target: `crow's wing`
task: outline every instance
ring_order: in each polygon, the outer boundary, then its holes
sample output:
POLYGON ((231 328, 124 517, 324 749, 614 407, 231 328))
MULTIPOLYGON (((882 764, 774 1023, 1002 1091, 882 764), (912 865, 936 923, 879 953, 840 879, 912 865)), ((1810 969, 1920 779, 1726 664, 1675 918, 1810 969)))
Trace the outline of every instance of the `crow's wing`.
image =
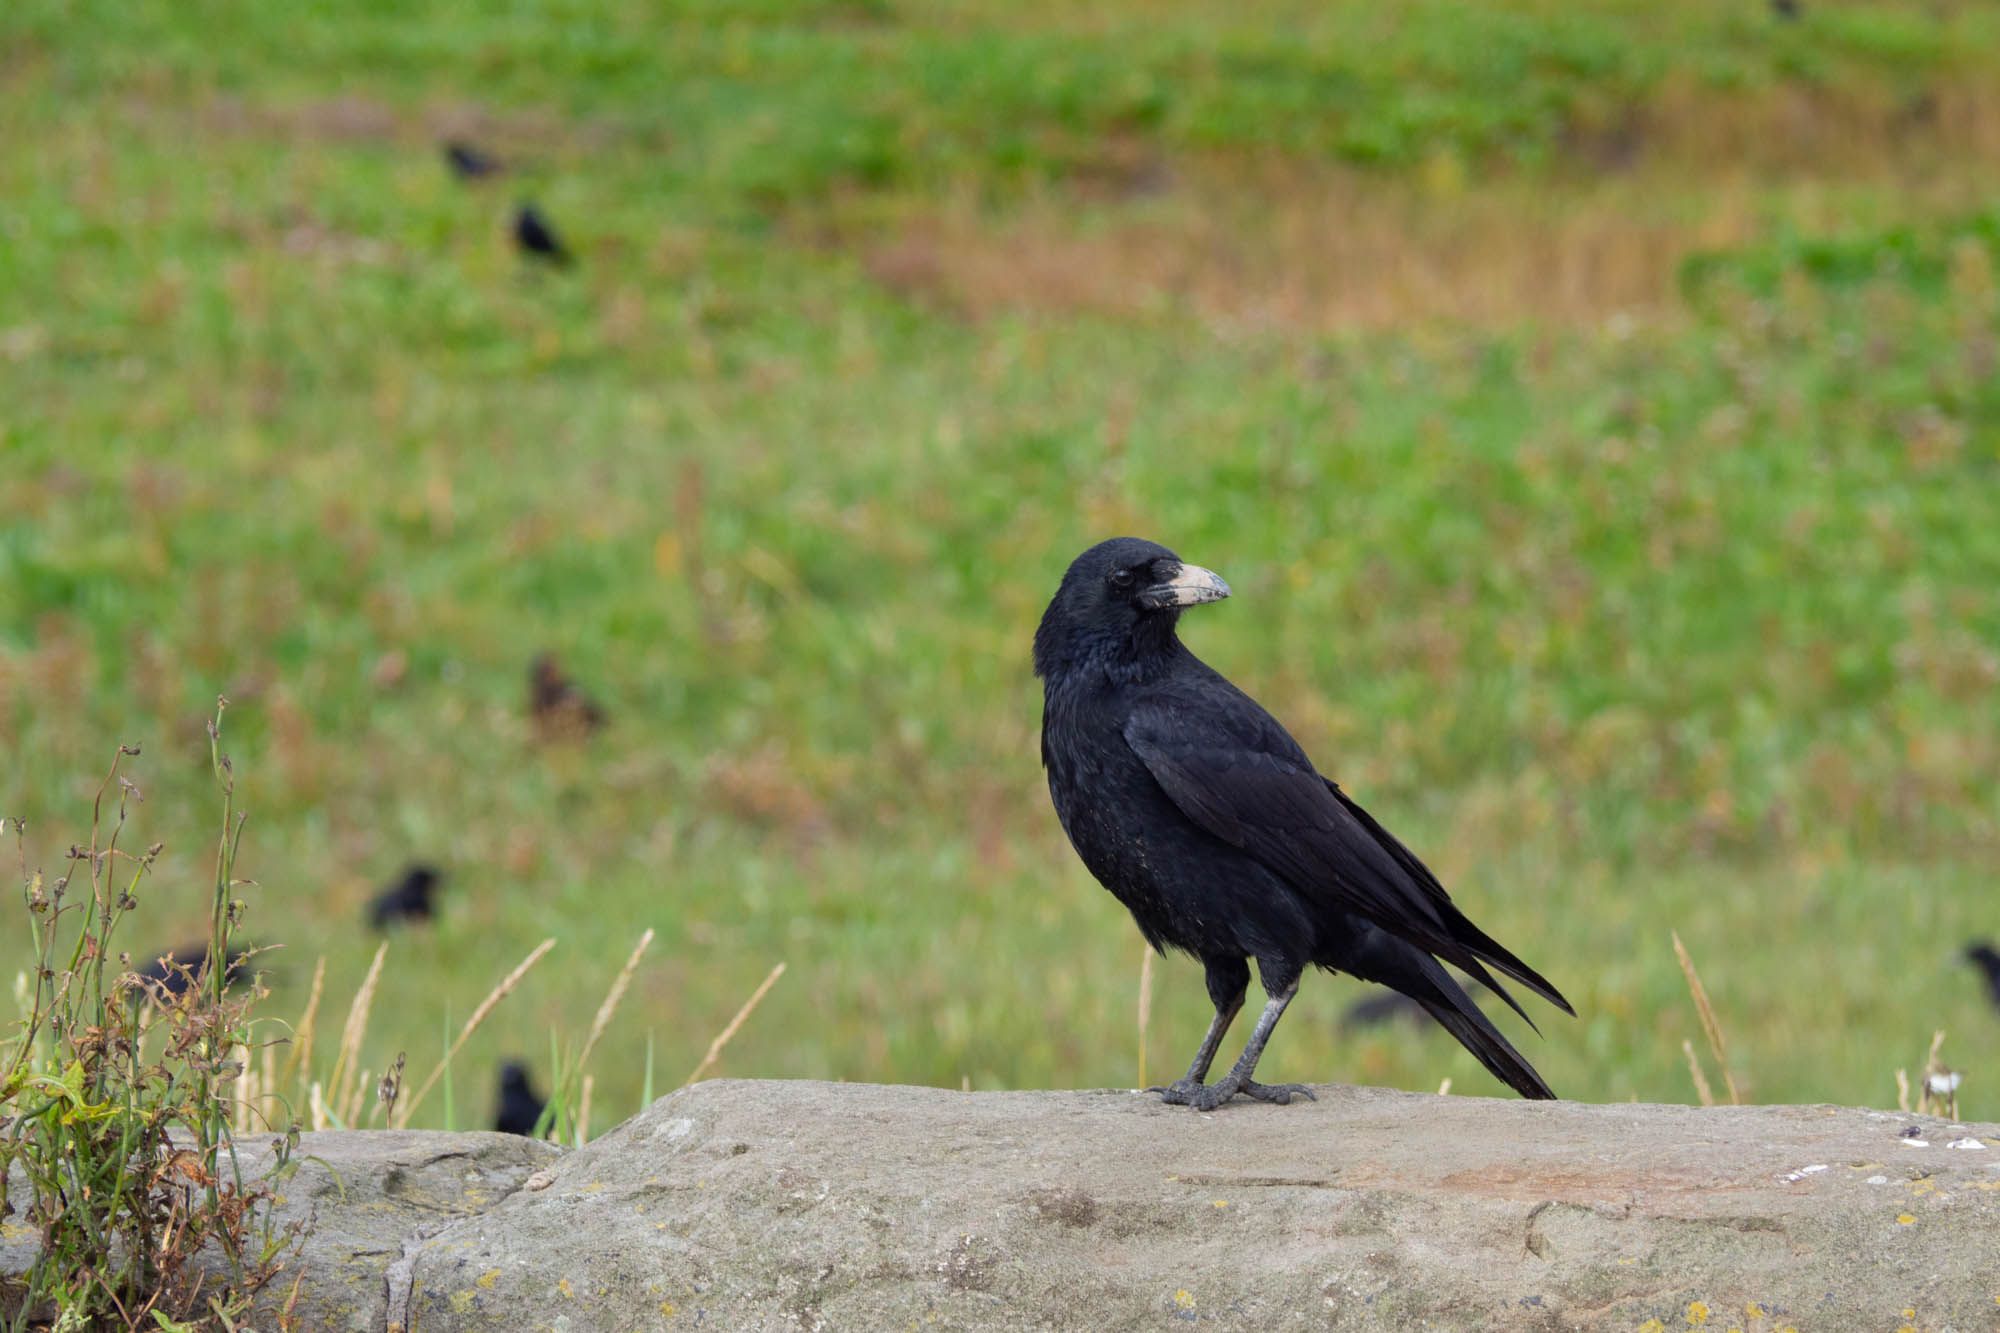
POLYGON ((1294 745, 1271 744, 1254 717, 1218 718, 1214 710, 1180 707, 1174 702, 1139 705, 1127 720, 1124 739, 1183 813, 1207 831, 1258 859, 1313 898, 1332 897, 1342 907, 1400 935, 1445 928, 1440 908, 1450 901, 1432 877, 1412 877, 1370 832, 1294 745))
POLYGON ((1309 899, 1357 915, 1461 967, 1478 980, 1489 983, 1482 958, 1567 1011, 1570 1006, 1547 981, 1467 920, 1426 866, 1314 768, 1294 739, 1259 705, 1217 677, 1162 691, 1133 709, 1124 728, 1125 741, 1178 808, 1194 823, 1272 869, 1309 899))

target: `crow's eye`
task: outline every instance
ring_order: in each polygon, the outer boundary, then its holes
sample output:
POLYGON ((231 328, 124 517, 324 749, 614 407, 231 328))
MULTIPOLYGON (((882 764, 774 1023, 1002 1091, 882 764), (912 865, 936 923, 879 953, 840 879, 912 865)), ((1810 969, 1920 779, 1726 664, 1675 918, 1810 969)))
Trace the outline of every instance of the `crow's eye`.
POLYGON ((1111 574, 1108 581, 1111 587, 1119 591, 1129 590, 1135 583, 1135 573, 1129 569, 1122 569, 1111 574))

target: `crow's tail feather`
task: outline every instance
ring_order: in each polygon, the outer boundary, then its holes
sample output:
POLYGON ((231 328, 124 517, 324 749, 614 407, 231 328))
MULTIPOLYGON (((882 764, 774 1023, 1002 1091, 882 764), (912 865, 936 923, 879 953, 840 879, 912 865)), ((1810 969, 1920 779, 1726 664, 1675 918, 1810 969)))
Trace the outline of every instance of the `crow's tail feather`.
MULTIPOLYGON (((1495 1027, 1456 979, 1434 958, 1418 946, 1358 922, 1339 937, 1341 947, 1316 962, 1393 989, 1413 999, 1502 1082, 1529 1100, 1555 1099, 1555 1094, 1528 1062, 1495 1027)), ((1511 1001, 1505 992, 1495 986, 1495 991, 1511 1001)))
MULTIPOLYGON (((1446 918, 1456 942, 1477 958, 1491 965, 1528 988, 1570 1016, 1575 1014, 1573 1007, 1552 984, 1454 908, 1446 918)), ((1518 1013, 1521 1008, 1509 997, 1505 997, 1518 1013)))
POLYGON ((1435 995, 1413 995, 1438 1023, 1454 1036, 1487 1070, 1526 1099, 1554 1100, 1557 1096, 1523 1056, 1498 1031, 1466 993, 1442 968, 1433 963, 1435 995))

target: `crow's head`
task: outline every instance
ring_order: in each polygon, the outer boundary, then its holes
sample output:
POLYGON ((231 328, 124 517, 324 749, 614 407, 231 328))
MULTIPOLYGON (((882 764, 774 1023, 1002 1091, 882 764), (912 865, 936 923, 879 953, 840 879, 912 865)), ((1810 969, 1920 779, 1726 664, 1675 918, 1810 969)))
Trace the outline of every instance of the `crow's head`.
POLYGON ((1182 609, 1228 597, 1229 586, 1211 570, 1185 563, 1168 548, 1138 538, 1115 538, 1095 545, 1073 560, 1041 621, 1035 640, 1035 669, 1044 678, 1090 652, 1141 653, 1168 646, 1173 640, 1173 627, 1182 609))
POLYGON ((508 1061, 502 1065, 500 1072, 500 1086, 503 1092, 508 1094, 531 1095, 531 1084, 527 1067, 519 1061, 508 1061))

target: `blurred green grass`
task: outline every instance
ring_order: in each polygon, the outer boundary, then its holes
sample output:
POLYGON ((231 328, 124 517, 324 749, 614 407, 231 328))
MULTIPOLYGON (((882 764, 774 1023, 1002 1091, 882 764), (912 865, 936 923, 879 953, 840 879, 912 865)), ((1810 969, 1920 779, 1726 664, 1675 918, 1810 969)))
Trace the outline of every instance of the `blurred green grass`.
MULTIPOLYGON (((1433 208, 1525 187, 1558 211, 1627 118, 1668 142, 1776 97, 1862 120, 1983 85, 2000 66, 2000 25, 1984 7, 1813 4, 1797 26, 1748 5, 1101 6, 252 6, 21 0, 0 15, 9 148, 0 169, 0 813, 27 817, 36 856, 56 863, 115 742, 143 742, 141 836, 170 844, 144 906, 162 947, 199 932, 211 799, 201 718, 228 693, 256 936, 277 941, 274 1012, 294 1013, 320 953, 337 1015, 373 948, 357 924, 367 895, 410 858, 448 868, 445 920, 393 943, 369 1050, 425 1069, 441 1030, 545 934, 561 942, 458 1068, 459 1106, 477 1108, 482 1063, 580 1030, 640 930, 662 936, 597 1059, 599 1122, 632 1106, 649 1032, 666 1079, 698 1056, 773 961, 791 969, 724 1058, 727 1072, 1032 1087, 1134 1080, 1137 933, 1062 844, 1037 771, 1029 635, 1068 557, 1113 531, 1153 535, 1228 576, 1238 596, 1187 621, 1189 642, 1283 717, 1328 769, 1432 861, 1477 919, 1556 979, 1582 1012, 1525 1049, 1567 1096, 1688 1100, 1679 1042, 1698 1033, 1666 932, 1689 941, 1757 1098, 1882 1102, 1942 1025, 1973 1114, 1992 1116, 2000 1031, 1956 949, 1995 931, 2000 600, 1995 199, 1953 200, 1819 147, 1749 194, 1757 239, 1684 265, 1677 306, 1635 317, 1335 332, 1274 320, 1215 321, 1169 299, 1136 309, 957 310, 882 283, 847 234, 965 201, 997 222, 1030 197, 1076 220, 1174 219, 1178 193, 1104 200, 1092 184, 1105 157, 1367 163, 1360 190, 1436 189, 1433 208), (556 650, 614 718, 588 747, 539 749, 521 713, 526 661, 556 650), (538 196, 584 257, 572 276, 523 272, 502 230, 516 193, 538 196), (441 170, 434 139, 462 124, 520 164, 516 178, 471 190, 441 170)), ((1494 1090, 1443 1035, 1336 1034, 1351 981, 1308 986, 1273 1051, 1274 1076, 1494 1090)), ((1631 186, 1640 210, 1684 208, 1762 161, 1666 155, 1631 186)), ((1193 968, 1161 969, 1148 1072, 1177 1068, 1206 1018, 1193 968)), ((1978 98, 1913 134, 1912 161, 1976 181, 1978 98)))

